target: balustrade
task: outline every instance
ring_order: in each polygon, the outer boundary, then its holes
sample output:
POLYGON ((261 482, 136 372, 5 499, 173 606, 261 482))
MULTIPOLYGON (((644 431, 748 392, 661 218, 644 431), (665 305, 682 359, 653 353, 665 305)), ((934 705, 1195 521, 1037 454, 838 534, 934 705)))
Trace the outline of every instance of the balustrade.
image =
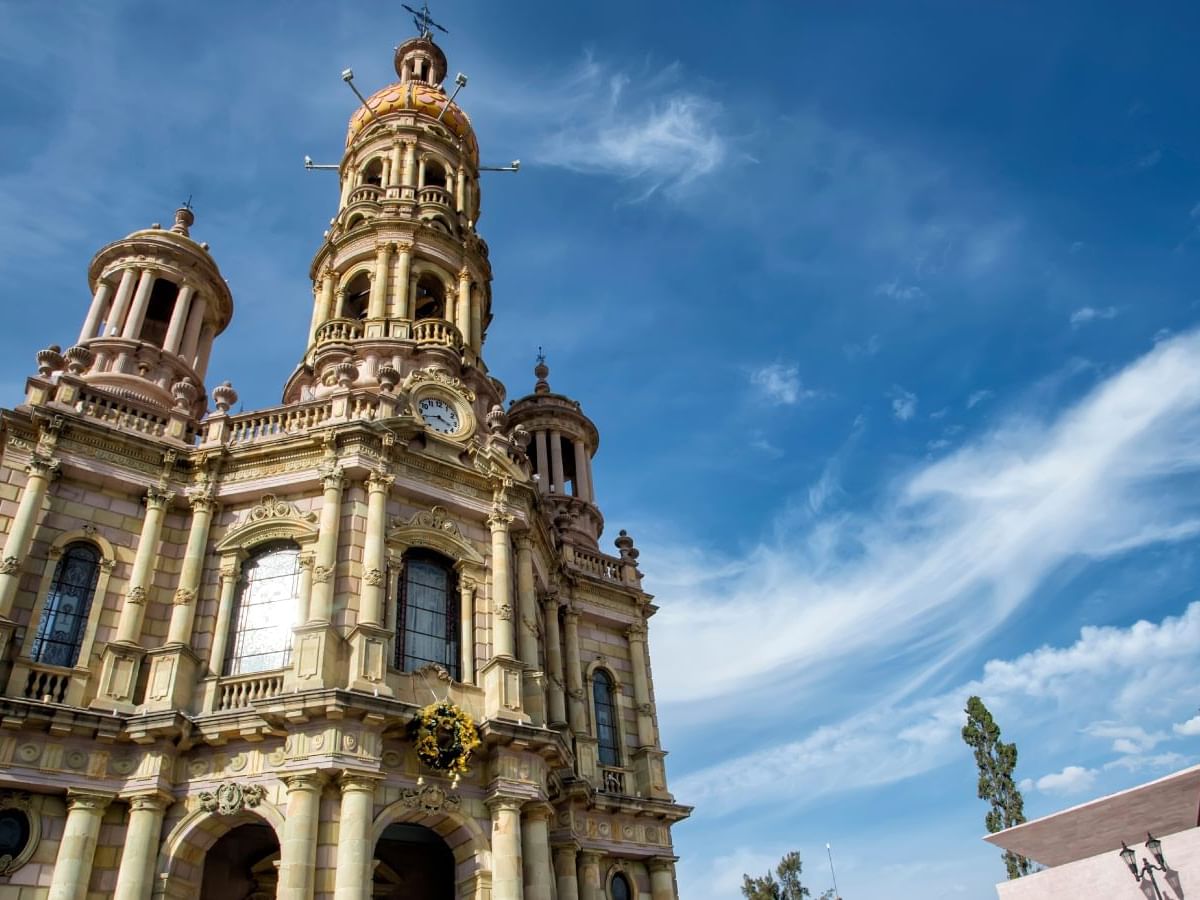
POLYGON ((328 320, 317 329, 315 336, 316 345, 335 342, 349 342, 359 340, 363 333, 363 326, 360 321, 352 319, 337 318, 328 320))
POLYGON ((461 349, 463 345, 461 334, 457 328, 449 322, 441 319, 421 319, 413 322, 412 333, 413 339, 418 345, 446 347, 461 349))
POLYGON ((348 205, 361 202, 376 203, 384 196, 384 189, 379 186, 371 184, 363 184, 353 190, 350 194, 348 201, 348 205))
POLYGON ((22 695, 28 699, 64 704, 71 682, 71 674, 70 670, 28 662, 29 670, 22 695))
POLYGON ((217 709, 222 710, 240 709, 252 706, 254 702, 274 697, 282 694, 284 677, 283 672, 274 672, 224 678, 221 681, 217 709))
POLYGON ((167 432, 168 418, 139 407, 129 401, 115 397, 81 391, 75 405, 76 411, 87 417, 96 419, 116 426, 122 429, 133 431, 153 437, 163 437, 167 432))
POLYGON ((602 777, 602 785, 601 790, 604 793, 617 794, 626 794, 626 772, 622 769, 607 767, 602 767, 601 771, 602 777))
POLYGON ((447 190, 441 187, 429 185, 422 188, 418 191, 418 200, 422 205, 431 204, 446 209, 451 209, 454 205, 454 199, 452 194, 447 190))
POLYGON ((625 563, 619 558, 585 550, 578 547, 572 547, 572 554, 575 567, 590 575, 617 582, 622 582, 622 569, 625 563))

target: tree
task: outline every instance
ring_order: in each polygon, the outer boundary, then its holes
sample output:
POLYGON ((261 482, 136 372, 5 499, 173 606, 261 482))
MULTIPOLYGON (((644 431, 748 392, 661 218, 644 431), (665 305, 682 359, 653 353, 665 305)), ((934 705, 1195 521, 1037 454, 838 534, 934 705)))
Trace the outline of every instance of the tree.
MULTIPOLYGON (((812 896, 808 888, 803 886, 801 880, 802 865, 800 854, 794 850, 783 857, 773 873, 769 872, 764 876, 752 878, 748 875, 743 876, 742 892, 746 900, 803 900, 812 896)), ((835 900, 832 889, 821 894, 817 900, 835 900)))
MULTIPOLYGON (((973 749, 979 772, 977 793, 979 798, 988 801, 990 808, 985 818, 986 826, 990 834, 1026 822, 1023 810, 1023 798, 1013 779, 1018 756, 1015 744, 1002 742, 1000 729, 980 697, 971 695, 966 704, 967 723, 962 730, 963 741, 973 749)), ((1009 879, 1015 879, 1034 871, 1030 860, 1011 851, 1004 851, 1003 856, 1009 879)))

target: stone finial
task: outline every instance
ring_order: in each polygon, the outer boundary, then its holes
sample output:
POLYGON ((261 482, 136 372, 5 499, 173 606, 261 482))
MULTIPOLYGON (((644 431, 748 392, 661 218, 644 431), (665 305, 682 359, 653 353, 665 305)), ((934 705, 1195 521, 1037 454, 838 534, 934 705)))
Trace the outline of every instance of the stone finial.
POLYGON ((376 375, 383 391, 389 394, 394 391, 400 379, 400 372, 392 366, 388 364, 384 364, 378 368, 376 375))
POLYGON ((60 345, 52 345, 36 353, 39 376, 48 377, 54 372, 61 370, 65 364, 60 345))
POLYGON ((531 441, 532 437, 531 433, 519 424, 512 429, 511 438, 513 442, 522 452, 526 451, 531 441))
POLYGON ((545 356, 540 346, 534 371, 537 380, 535 387, 535 393, 541 394, 548 393, 550 389, 548 381, 546 380, 550 370, 545 361, 545 356))
POLYGON ((175 211, 175 221, 170 231, 184 236, 188 236, 190 226, 195 222, 195 216, 189 205, 186 204, 175 211))
POLYGON ((215 406, 220 413, 227 413, 233 404, 237 402, 238 398, 238 394, 229 381, 225 381, 214 389, 212 393, 215 406))
POLYGON ((485 417, 486 424, 490 431, 498 434, 504 427, 506 423, 507 417, 502 407, 498 405, 493 405, 485 417))
POLYGON ((189 379, 186 378, 172 385, 171 391, 174 398, 174 407, 179 410, 186 411, 190 409, 194 403, 198 394, 198 387, 189 379))
POLYGON ((78 376, 83 374, 91 365, 94 359, 94 354, 86 347, 79 344, 68 349, 65 354, 68 370, 71 375, 78 376))
POLYGON ((350 388, 358 376, 358 369, 356 364, 351 361, 344 361, 334 366, 333 369, 339 386, 346 389, 350 388))
POLYGON ((640 554, 634 545, 634 540, 630 537, 626 531, 622 529, 614 542, 619 551, 621 558, 635 563, 640 554))

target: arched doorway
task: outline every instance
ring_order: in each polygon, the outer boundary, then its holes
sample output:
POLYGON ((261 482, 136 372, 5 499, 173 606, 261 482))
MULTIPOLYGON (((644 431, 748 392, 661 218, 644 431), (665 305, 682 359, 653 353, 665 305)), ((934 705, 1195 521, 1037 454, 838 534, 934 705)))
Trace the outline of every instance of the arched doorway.
POLYGON ((268 824, 248 823, 230 829, 211 846, 205 855, 199 900, 274 900, 276 893, 280 848, 275 832, 268 824))
POLYGON ((443 839, 435 831, 420 825, 394 822, 384 830, 376 845, 375 857, 378 862, 374 869, 373 896, 377 900, 455 900, 455 857, 443 839))

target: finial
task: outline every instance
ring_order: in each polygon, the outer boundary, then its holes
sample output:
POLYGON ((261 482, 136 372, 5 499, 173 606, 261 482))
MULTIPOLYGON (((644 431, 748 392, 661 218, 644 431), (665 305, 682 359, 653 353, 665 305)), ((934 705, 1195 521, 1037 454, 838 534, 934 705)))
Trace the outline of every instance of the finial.
POLYGON ((545 361, 545 354, 539 345, 537 359, 537 363, 534 369, 534 373, 537 379, 535 386, 535 393, 541 394, 549 392, 550 388, 548 381, 546 380, 550 370, 545 361))
POLYGON ((188 198, 175 212, 175 222, 170 231, 185 236, 189 236, 189 229, 196 219, 191 204, 191 194, 188 198))
POLYGON ((433 35, 431 27, 436 28, 444 33, 449 33, 445 28, 432 19, 427 2, 425 2, 420 10, 415 9, 407 4, 400 4, 413 15, 413 21, 421 38, 431 39, 433 35))

